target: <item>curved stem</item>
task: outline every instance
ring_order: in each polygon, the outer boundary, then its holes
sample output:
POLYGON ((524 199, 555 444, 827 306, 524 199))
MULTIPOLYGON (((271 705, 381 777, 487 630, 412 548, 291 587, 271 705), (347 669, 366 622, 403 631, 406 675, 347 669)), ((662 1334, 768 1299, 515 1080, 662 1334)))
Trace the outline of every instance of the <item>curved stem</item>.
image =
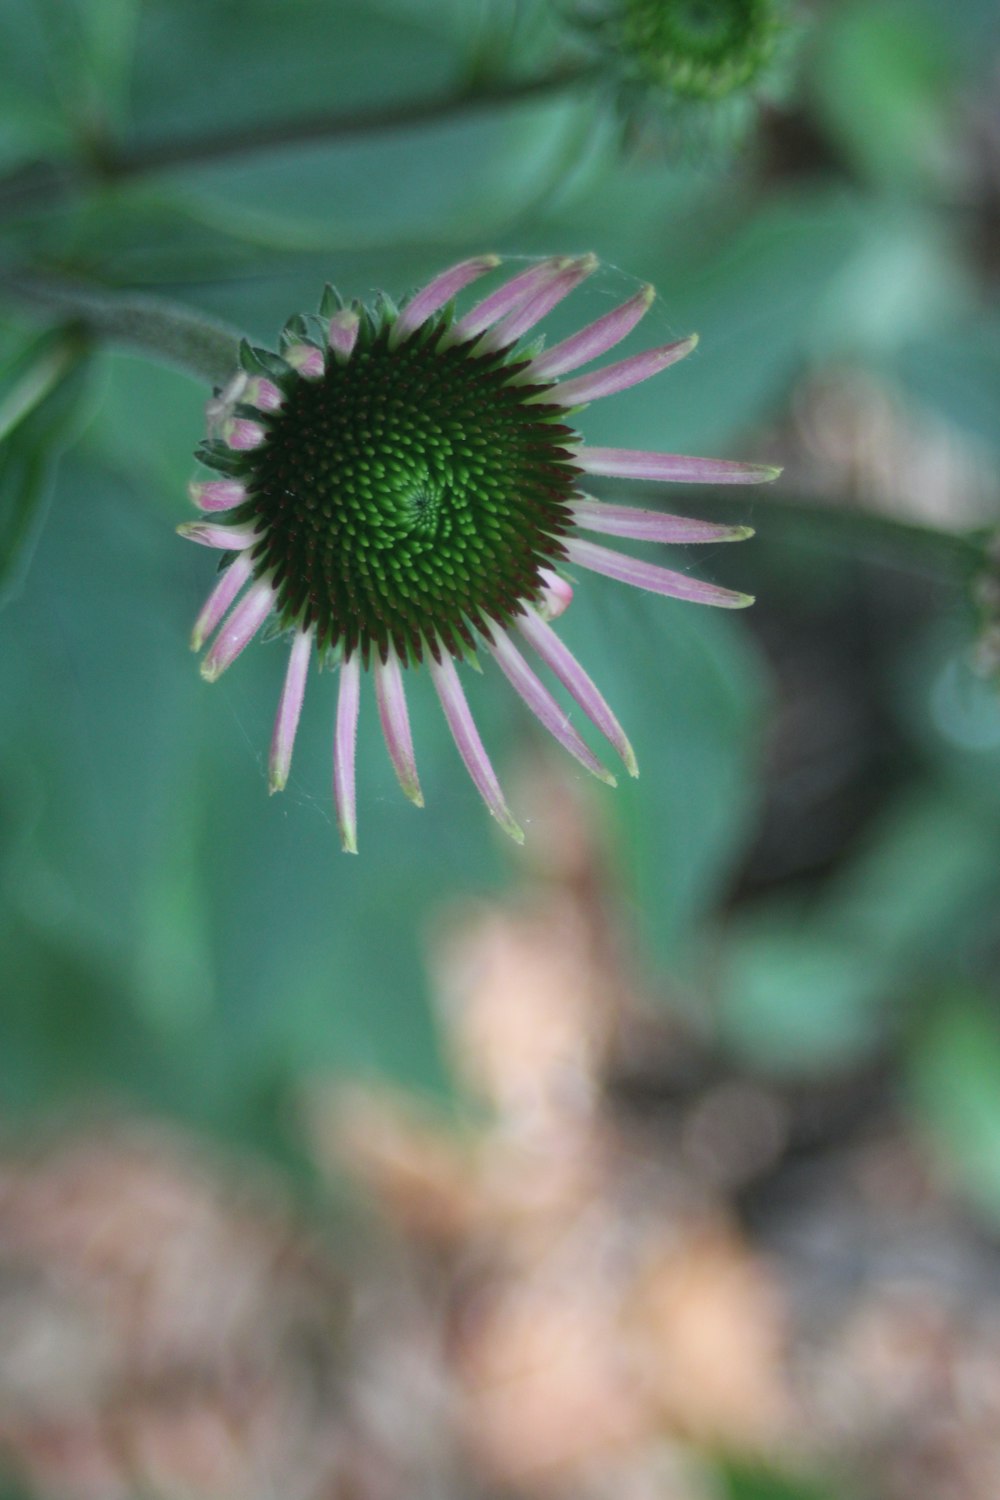
POLYGON ((13 295, 19 302, 47 311, 72 322, 99 340, 136 349, 210 384, 223 385, 237 368, 240 331, 184 306, 140 294, 120 293, 92 288, 25 271, 13 271, 0 276, 0 291, 13 295))

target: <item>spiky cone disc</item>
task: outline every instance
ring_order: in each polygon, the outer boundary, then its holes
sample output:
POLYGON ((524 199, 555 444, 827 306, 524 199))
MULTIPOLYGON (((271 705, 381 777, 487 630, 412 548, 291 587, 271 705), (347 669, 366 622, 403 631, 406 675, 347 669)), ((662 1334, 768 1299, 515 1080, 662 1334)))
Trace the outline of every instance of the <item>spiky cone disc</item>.
POLYGON ((740 607, 748 598, 581 539, 580 532, 666 542, 737 540, 747 531, 606 504, 579 488, 585 476, 622 474, 643 479, 745 484, 774 476, 758 466, 586 446, 566 418, 586 404, 634 385, 690 354, 696 339, 681 340, 571 379, 561 379, 618 345, 644 315, 653 297, 648 286, 548 353, 521 342, 547 313, 596 269, 594 257, 558 257, 525 267, 458 318, 455 295, 500 263, 485 255, 446 270, 398 309, 384 296, 371 309, 326 290, 317 316, 290 319, 276 353, 243 345, 240 371, 208 405, 209 435, 197 454, 217 477, 192 482, 190 496, 207 517, 178 529, 190 539, 221 550, 228 564, 199 617, 192 642, 198 648, 213 635, 201 671, 212 681, 234 661, 267 619, 293 643, 272 744, 269 787, 280 791, 287 783, 310 657, 341 668, 333 775, 343 846, 356 850, 355 746, 362 671, 371 671, 386 746, 406 796, 422 805, 404 689, 405 671, 429 660, 433 682, 459 753, 491 813, 513 838, 522 839, 474 723, 453 663, 485 646, 538 720, 596 777, 615 780, 571 726, 557 701, 520 655, 514 639, 524 639, 635 774, 632 749, 596 687, 544 623, 565 610, 572 592, 558 570, 565 561, 646 589, 706 603, 740 607))

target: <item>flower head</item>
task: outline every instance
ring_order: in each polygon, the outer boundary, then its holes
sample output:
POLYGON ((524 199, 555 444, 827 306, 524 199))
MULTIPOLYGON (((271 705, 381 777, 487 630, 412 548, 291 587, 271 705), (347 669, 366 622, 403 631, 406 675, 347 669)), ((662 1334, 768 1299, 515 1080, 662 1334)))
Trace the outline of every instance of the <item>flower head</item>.
POLYGON ((270 751, 270 790, 286 785, 310 659, 340 670, 334 752, 334 789, 343 846, 356 850, 355 745, 363 673, 371 672, 385 744, 405 794, 422 804, 403 679, 406 668, 427 667, 460 755, 491 812, 514 839, 522 839, 472 718, 455 664, 484 647, 544 727, 593 774, 614 783, 520 648, 526 643, 636 775, 635 755, 608 704, 550 625, 573 596, 562 566, 594 570, 640 588, 708 604, 740 608, 750 598, 607 548, 583 534, 672 542, 739 540, 750 531, 605 503, 582 492, 585 475, 607 475, 664 481, 746 483, 774 478, 773 468, 585 445, 566 418, 589 402, 636 384, 691 352, 691 337, 576 375, 624 338, 646 312, 655 294, 649 287, 553 348, 521 342, 550 310, 597 268, 593 256, 549 259, 521 270, 459 317, 453 299, 500 262, 486 255, 447 269, 398 309, 384 296, 371 308, 345 303, 328 287, 316 318, 296 317, 285 327, 279 355, 243 344, 240 369, 208 405, 209 436, 198 455, 217 477, 193 482, 189 491, 203 518, 178 528, 184 536, 225 553, 222 571, 195 624, 191 645, 198 651, 211 638, 201 671, 211 681, 230 665, 269 619, 290 638, 290 654, 270 751))
POLYGON ((598 37, 620 68, 633 78, 679 99, 719 101, 743 89, 760 77, 772 60, 786 23, 785 0, 577 0, 577 23, 598 37))

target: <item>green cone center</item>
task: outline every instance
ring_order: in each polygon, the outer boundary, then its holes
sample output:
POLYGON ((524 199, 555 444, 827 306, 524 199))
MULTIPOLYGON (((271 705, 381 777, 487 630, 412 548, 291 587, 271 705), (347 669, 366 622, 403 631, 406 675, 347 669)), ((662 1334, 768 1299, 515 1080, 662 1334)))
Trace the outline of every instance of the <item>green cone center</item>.
POLYGON ((263 533, 254 554, 256 574, 272 579, 283 624, 315 626, 319 644, 384 656, 391 640, 404 661, 419 660, 426 648, 458 655, 491 620, 504 625, 541 590, 539 570, 562 556, 559 536, 571 526, 566 504, 575 492, 577 472, 563 443, 575 435, 559 422, 560 408, 526 401, 538 388, 509 382, 516 368, 501 354, 476 355, 474 344, 443 347, 444 320, 392 351, 387 328, 364 324, 350 361, 343 365, 328 355, 325 375, 316 381, 293 376, 283 383, 285 404, 269 421, 266 442, 247 456, 248 501, 239 514, 263 533))

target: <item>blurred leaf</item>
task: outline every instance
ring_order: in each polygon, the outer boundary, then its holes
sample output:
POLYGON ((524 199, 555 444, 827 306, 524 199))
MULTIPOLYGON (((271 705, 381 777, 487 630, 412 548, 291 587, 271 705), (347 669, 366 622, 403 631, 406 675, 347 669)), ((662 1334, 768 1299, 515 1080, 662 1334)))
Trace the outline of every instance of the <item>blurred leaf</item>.
POLYGON ((1000 894, 1000 871, 996 858, 998 830, 973 803, 922 785, 888 809, 869 831, 864 846, 811 903, 774 902, 740 919, 730 928, 718 1019, 724 1039, 759 1066, 807 1074, 841 1066, 865 1054, 899 1019, 893 1010, 936 980, 954 977, 957 952, 972 956, 988 934, 1000 894))
POLYGON ((871 954, 818 921, 794 910, 784 910, 739 923, 729 937, 720 999, 719 1024, 722 1040, 755 1066, 780 1073, 801 1074, 834 1071, 862 1057, 880 1034, 880 1008, 886 976, 871 954))
POLYGON ((996 453, 1000 446, 1000 422, 996 416, 1000 408, 1000 309, 994 307, 970 320, 964 318, 958 325, 937 332, 933 338, 914 338, 899 350, 892 364, 895 375, 920 403, 940 413, 954 427, 996 453))
POLYGON ((995 999, 957 990, 948 991, 918 1034, 909 1060, 909 1082, 917 1116, 954 1176, 983 1209, 1000 1223, 1000 1017, 995 999))
MULTIPOLYGON (((615 834, 620 878, 628 899, 635 902, 643 938, 655 956, 675 959, 682 934, 707 912, 723 888, 748 834, 756 803, 757 760, 765 696, 760 665, 740 624, 708 609, 639 594, 595 577, 585 577, 559 630, 613 706, 635 748, 641 773, 635 782, 621 771, 618 790, 600 798, 615 834)), ((711 576, 708 549, 700 549, 701 571, 711 576)))
POLYGON ((292 25, 286 7, 269 0, 172 0, 169 5, 143 6, 136 45, 135 130, 140 139, 187 137, 209 127, 299 116, 325 108, 341 109, 433 93, 447 85, 456 68, 453 33, 379 12, 379 7, 356 0, 296 0, 292 25))
POLYGON ((928 6, 911 0, 855 0, 831 11, 815 53, 815 92, 827 126, 864 176, 880 186, 911 188, 946 179, 953 165, 949 95, 956 79, 956 61, 947 30, 928 6))
POLYGON ((42 336, 20 351, 0 374, 0 604, 6 603, 19 591, 49 505, 52 479, 60 451, 73 437, 86 385, 85 374, 86 348, 77 334, 63 330, 42 336))
POLYGON ((835 1500, 834 1492, 814 1481, 761 1469, 728 1463, 724 1467, 723 1479, 725 1500, 835 1500))

